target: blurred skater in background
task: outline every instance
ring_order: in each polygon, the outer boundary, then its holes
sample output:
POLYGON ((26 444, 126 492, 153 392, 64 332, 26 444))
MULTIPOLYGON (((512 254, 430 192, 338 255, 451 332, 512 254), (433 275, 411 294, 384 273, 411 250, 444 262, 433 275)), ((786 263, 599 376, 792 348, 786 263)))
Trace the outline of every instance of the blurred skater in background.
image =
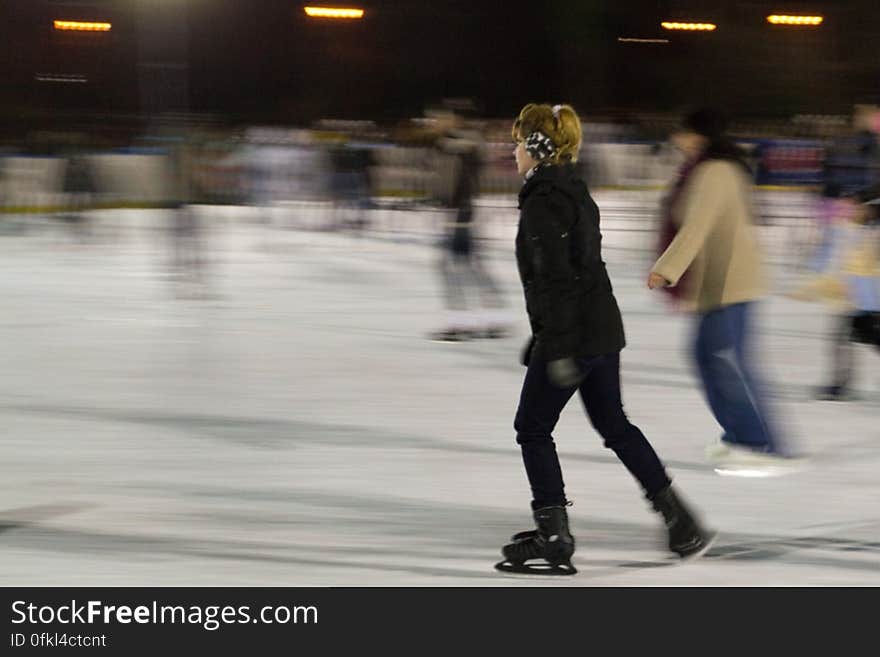
POLYGON ((679 305, 695 313, 696 327, 693 355, 707 401, 723 432, 720 442, 706 451, 719 474, 783 474, 801 463, 785 449, 770 413, 767 388, 759 376, 752 356, 753 324, 757 302, 766 295, 767 284, 756 236, 752 197, 752 176, 741 150, 726 135, 727 119, 720 110, 705 108, 689 113, 671 139, 687 159, 664 202, 660 246, 661 254, 648 276, 649 289, 667 289, 679 305))
POLYGON ((455 342, 476 338, 499 338, 507 336, 509 319, 502 291, 487 269, 475 223, 476 215, 473 202, 480 190, 480 175, 483 164, 482 137, 477 130, 467 128, 457 114, 447 113, 438 120, 439 137, 436 142, 440 195, 440 202, 450 210, 442 213, 446 221, 441 246, 440 272, 443 285, 447 314, 445 327, 430 336, 436 341, 455 342))
POLYGON ((880 197, 880 185, 852 194, 839 202, 848 206, 847 211, 839 213, 834 239, 830 242, 821 261, 822 268, 788 295, 792 298, 807 301, 822 301, 830 305, 836 317, 831 337, 829 380, 817 390, 817 398, 826 401, 841 401, 854 399, 852 386, 855 375, 855 359, 859 343, 880 351, 880 222, 878 216, 880 197))

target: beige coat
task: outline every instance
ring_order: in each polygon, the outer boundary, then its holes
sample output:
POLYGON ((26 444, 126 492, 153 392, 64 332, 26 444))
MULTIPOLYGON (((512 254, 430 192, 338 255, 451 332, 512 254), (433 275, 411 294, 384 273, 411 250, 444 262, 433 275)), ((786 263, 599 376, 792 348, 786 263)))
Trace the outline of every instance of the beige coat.
POLYGON ((698 165, 693 171, 672 211, 673 219, 679 228, 675 238, 651 269, 675 285, 688 270, 686 303, 691 309, 704 312, 720 307, 757 299, 765 294, 765 279, 754 227, 750 179, 741 166, 729 161, 711 160, 698 165))

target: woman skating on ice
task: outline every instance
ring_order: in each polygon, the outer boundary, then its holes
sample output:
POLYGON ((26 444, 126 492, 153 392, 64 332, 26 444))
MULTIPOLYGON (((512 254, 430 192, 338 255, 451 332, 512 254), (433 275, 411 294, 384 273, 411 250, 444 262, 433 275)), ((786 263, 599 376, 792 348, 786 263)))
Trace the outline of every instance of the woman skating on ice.
POLYGON ((719 472, 727 474, 760 475, 783 474, 803 465, 802 459, 791 458, 782 442, 770 412, 768 389, 759 376, 752 352, 753 324, 756 302, 767 296, 764 268, 757 241, 751 197, 752 179, 742 151, 725 135, 726 119, 720 111, 708 108, 689 113, 671 139, 686 159, 678 179, 664 205, 664 249, 647 279, 650 289, 667 288, 678 295, 687 309, 694 312, 696 331, 693 354, 707 402, 724 432, 720 442, 710 447, 707 454, 719 472))
POLYGON ((537 529, 517 534, 502 550, 504 560, 495 566, 502 571, 559 574, 575 574, 571 561, 576 542, 569 529, 563 480, 552 434, 563 407, 577 391, 591 423, 639 483, 654 509, 663 515, 668 530, 668 549, 683 558, 702 554, 710 545, 715 534, 705 530, 675 492, 661 462, 642 432, 629 422, 623 410, 620 387, 620 352, 625 343, 621 317, 600 251, 599 211, 574 167, 581 141, 581 121, 571 106, 529 105, 524 107, 512 128, 518 172, 526 178, 519 194, 520 221, 516 244, 517 260, 533 335, 521 358, 527 370, 514 423, 532 494, 532 509, 537 529))

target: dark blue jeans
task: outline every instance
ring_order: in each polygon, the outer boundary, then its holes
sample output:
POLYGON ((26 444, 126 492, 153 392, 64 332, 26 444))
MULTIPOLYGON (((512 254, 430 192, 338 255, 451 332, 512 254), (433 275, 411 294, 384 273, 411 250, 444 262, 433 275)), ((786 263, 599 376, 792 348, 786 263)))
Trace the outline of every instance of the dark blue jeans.
POLYGON ((562 410, 576 391, 580 394, 585 410, 594 428, 603 437, 605 446, 612 449, 650 497, 666 487, 670 481, 661 462, 641 431, 629 421, 623 410, 620 386, 620 358, 618 353, 599 357, 577 359, 577 364, 584 378, 579 386, 564 388, 557 387, 547 376, 547 362, 532 358, 529 363, 514 424, 533 496, 532 509, 565 504, 564 483, 552 433, 562 410))
POLYGON ((765 392, 751 359, 750 348, 752 303, 739 303, 698 315, 696 338, 694 342, 694 355, 707 401, 716 419, 724 431, 722 441, 766 452, 779 452, 780 445, 771 425, 765 392))

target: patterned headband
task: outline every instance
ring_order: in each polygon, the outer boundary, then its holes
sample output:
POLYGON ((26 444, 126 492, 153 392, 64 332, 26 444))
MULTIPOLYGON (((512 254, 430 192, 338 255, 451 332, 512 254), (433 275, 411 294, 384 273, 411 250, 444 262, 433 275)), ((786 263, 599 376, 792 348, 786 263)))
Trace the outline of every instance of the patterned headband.
POLYGON ((556 147, 552 140, 546 135, 540 131, 534 131, 529 135, 525 141, 525 148, 528 154, 536 161, 541 161, 552 155, 556 151, 556 147))

